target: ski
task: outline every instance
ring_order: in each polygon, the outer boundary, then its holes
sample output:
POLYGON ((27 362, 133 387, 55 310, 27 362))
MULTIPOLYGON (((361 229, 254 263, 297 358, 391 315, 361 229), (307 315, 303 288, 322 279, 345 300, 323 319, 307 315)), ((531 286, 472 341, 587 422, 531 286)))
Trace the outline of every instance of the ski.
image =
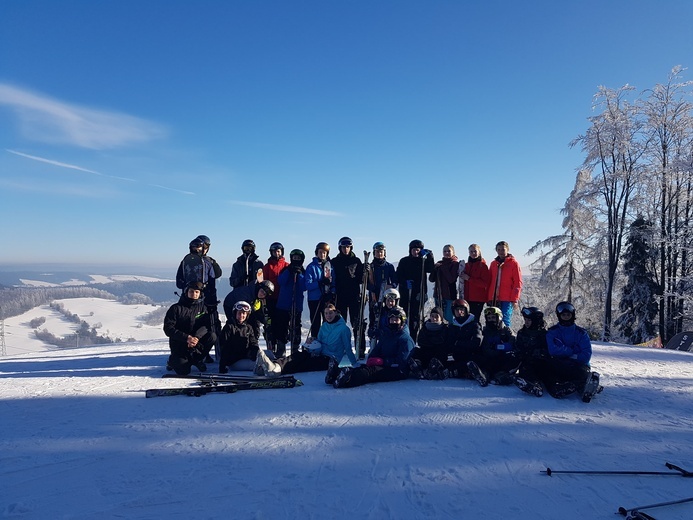
POLYGON ((590 470, 577 471, 573 470, 553 470, 549 468, 540 472, 550 476, 554 474, 573 474, 596 475, 657 475, 672 476, 693 477, 693 473, 673 464, 667 462, 665 465, 670 471, 667 472, 663 471, 612 471, 590 470))
POLYGON ((301 381, 295 379, 269 378, 267 379, 230 381, 230 380, 218 382, 207 380, 199 380, 200 386, 160 389, 149 389, 145 391, 145 397, 150 398, 155 397, 179 395, 196 396, 201 396, 210 393, 234 393, 239 390, 265 389, 280 388, 291 388, 302 385, 301 381))
POLYGON ((365 356, 365 321, 364 316, 366 299, 368 292, 367 288, 368 280, 368 264, 370 252, 365 250, 364 251, 363 273, 361 291, 359 301, 358 330, 354 331, 355 337, 355 348, 357 359, 363 359, 365 356))
POLYGON ((162 378, 184 379, 213 382, 248 382, 271 381, 297 381, 298 387, 302 384, 291 374, 280 375, 273 377, 253 375, 218 374, 207 374, 205 373, 197 375, 180 375, 167 373, 162 375, 162 378))

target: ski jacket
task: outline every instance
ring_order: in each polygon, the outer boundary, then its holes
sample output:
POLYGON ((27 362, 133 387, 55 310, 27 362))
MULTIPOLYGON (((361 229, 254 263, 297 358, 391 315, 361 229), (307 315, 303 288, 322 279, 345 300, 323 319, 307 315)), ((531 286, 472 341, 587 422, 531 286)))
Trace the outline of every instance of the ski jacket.
POLYGON ((464 359, 468 360, 479 353, 482 340, 482 335, 481 326, 474 316, 470 314, 464 322, 460 323, 455 319, 448 325, 446 342, 451 350, 453 357, 458 361, 464 359))
POLYGON ((438 352, 446 343, 448 335, 448 325, 443 323, 439 324, 434 324, 428 320, 427 320, 419 332, 417 338, 417 346, 423 350, 438 352))
POLYGON ((400 260, 396 270, 396 274, 400 289, 400 305, 404 308, 408 315, 412 314, 411 318, 418 320, 418 315, 419 309, 416 304, 421 304, 420 294, 423 286, 423 301, 427 296, 427 284, 425 274, 433 272, 435 262, 432 253, 423 258, 410 256, 405 257, 400 260), (422 274, 424 275, 423 281, 422 274))
POLYGON ((230 364, 240 359, 250 359, 255 360, 258 352, 258 340, 253 327, 246 321, 240 325, 234 316, 233 318, 228 319, 221 332, 220 339, 220 346, 225 359, 228 359, 230 364))
POLYGON ((324 321, 320 327, 317 339, 320 343, 321 347, 318 352, 322 355, 334 359, 339 363, 346 354, 352 365, 356 365, 357 361, 351 345, 351 331, 347 326, 345 321, 340 315, 332 323, 324 321))
POLYGON ((257 280, 257 272, 263 268, 263 264, 255 253, 247 256, 245 254, 239 256, 233 265, 229 280, 232 288, 236 288, 241 286, 254 284, 257 280))
POLYGON ((190 299, 185 293, 180 298, 178 303, 171 306, 166 313, 164 320, 163 329, 165 334, 169 339, 169 343, 171 347, 184 345, 187 349, 187 342, 188 336, 193 336, 199 339, 208 334, 211 330, 211 324, 210 315, 207 313, 205 303, 203 298, 195 300, 190 299))
POLYGON ((434 293, 437 299, 439 297, 444 300, 453 300, 457 298, 457 283, 459 272, 459 262, 456 256, 449 258, 444 258, 434 264, 434 268, 429 277, 429 281, 434 282, 434 293))
POLYGON ((498 256, 492 261, 489 268, 490 274, 490 281, 487 296, 487 302, 510 302, 515 303, 519 301, 522 287, 523 286, 520 265, 510 253, 502 261, 498 256))
POLYGON ((522 360, 539 359, 547 359, 549 356, 546 338, 547 331, 543 328, 529 328, 523 327, 518 331, 516 339, 516 349, 522 360))
POLYGON ((263 280, 271 281, 275 286, 275 292, 270 296, 268 296, 268 300, 275 302, 278 300, 279 296, 278 275, 289 264, 283 256, 278 259, 274 257, 270 257, 267 262, 263 267, 263 280))
POLYGON ((489 358, 500 358, 505 356, 514 355, 515 345, 516 339, 511 329, 501 322, 498 328, 487 325, 483 328, 482 333, 481 352, 484 357, 489 358))
POLYGON ((305 281, 308 298, 309 301, 313 301, 320 300, 324 294, 330 294, 334 295, 335 291, 335 276, 333 272, 331 281, 324 277, 324 267, 325 263, 330 262, 329 257, 325 262, 321 262, 317 257, 313 257, 312 261, 307 267, 305 273, 305 281))
POLYGON ((340 252, 331 262, 333 270, 333 277, 336 296, 337 300, 345 300, 349 302, 354 302, 359 301, 360 295, 360 287, 363 280, 363 263, 352 251, 347 255, 340 252))
POLYGON ((383 366, 388 367, 394 366, 407 367, 406 361, 410 352, 415 346, 414 342, 410 335, 403 330, 395 332, 388 328, 381 332, 380 337, 374 348, 370 352, 369 357, 383 359, 383 366))
POLYGON ((265 302, 256 296, 261 286, 257 282, 252 285, 243 286, 236 288, 229 293, 224 300, 223 305, 224 312, 228 320, 235 319, 235 312, 233 308, 234 304, 240 301, 245 301, 251 305, 251 311, 245 321, 254 329, 256 337, 261 337, 261 325, 266 325, 268 314, 265 302))
POLYGON ((552 358, 556 358, 571 359, 582 365, 588 365, 590 361, 592 353, 592 345, 586 330, 574 324, 566 326, 560 324, 556 324, 548 329, 546 335, 546 339, 548 351, 552 358))
POLYGON ((368 290, 370 291, 371 301, 380 301, 381 291, 384 286, 396 288, 398 284, 395 269, 393 265, 384 259, 374 259, 371 263, 371 272, 368 279, 368 290))
POLYGON ((289 265, 280 272, 278 277, 279 297, 275 308, 291 312, 293 303, 295 312, 301 313, 304 305, 304 294, 306 290, 306 278, 304 272, 294 272, 289 265))
POLYGON ((484 259, 480 257, 473 259, 470 256, 463 270, 470 278, 464 282, 464 299, 469 302, 488 302, 488 290, 490 282, 490 274, 489 269, 484 259))

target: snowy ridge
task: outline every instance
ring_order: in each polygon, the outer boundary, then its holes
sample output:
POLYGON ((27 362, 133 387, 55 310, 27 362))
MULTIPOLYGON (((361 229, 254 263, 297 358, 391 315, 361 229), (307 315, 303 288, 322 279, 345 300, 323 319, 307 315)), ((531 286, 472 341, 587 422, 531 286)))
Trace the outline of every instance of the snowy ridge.
MULTIPOLYGON (((0 358, 0 412, 4 420, 0 449, 0 514, 8 518, 132 519, 187 518, 288 519, 363 518, 368 519, 451 518, 612 519, 619 506, 631 507, 693 496, 692 480, 680 477, 556 475, 548 478, 540 470, 664 470, 665 461, 693 470, 693 355, 685 352, 596 344, 592 363, 607 388, 588 405, 573 397, 561 401, 529 396, 512 387, 480 387, 472 381, 405 381, 338 390, 324 384, 322 372, 297 375, 306 385, 291 389, 259 390, 194 397, 144 398, 144 390, 190 384, 161 377, 168 349, 165 339, 47 351, 0 358)), ((692 519, 693 504, 683 504, 650 511, 658 519, 692 519)))

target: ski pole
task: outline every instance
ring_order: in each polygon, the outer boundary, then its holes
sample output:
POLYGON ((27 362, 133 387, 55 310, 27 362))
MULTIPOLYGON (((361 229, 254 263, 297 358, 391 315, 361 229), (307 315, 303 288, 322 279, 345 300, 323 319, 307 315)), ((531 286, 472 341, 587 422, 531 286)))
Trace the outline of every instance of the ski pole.
POLYGON ((635 507, 628 509, 619 506, 618 513, 624 516, 635 513, 639 513, 641 509, 648 509, 691 502, 693 502, 693 497, 690 498, 658 503, 642 506, 635 507))
POLYGON ((553 470, 550 468, 540 471, 550 476, 557 474, 588 474, 595 475, 599 474, 604 475, 665 475, 672 476, 693 477, 693 473, 667 462, 665 464, 667 468, 674 471, 664 472, 666 471, 614 471, 592 470, 577 471, 575 470, 553 470))

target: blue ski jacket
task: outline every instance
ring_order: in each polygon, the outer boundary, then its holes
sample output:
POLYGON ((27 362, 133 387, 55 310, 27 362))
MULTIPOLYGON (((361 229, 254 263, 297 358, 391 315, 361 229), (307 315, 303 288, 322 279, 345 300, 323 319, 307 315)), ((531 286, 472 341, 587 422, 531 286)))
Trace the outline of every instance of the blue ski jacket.
POLYGON ((292 301, 294 304, 294 311, 302 312, 304 301, 304 294, 306 290, 306 278, 303 272, 299 273, 294 273, 290 266, 286 266, 279 274, 277 281, 280 288, 279 297, 277 301, 276 308, 287 311, 291 311, 292 301), (294 274, 296 274, 296 282, 294 285, 294 274))
POLYGON ((327 356, 334 359, 339 363, 346 354, 352 365, 358 363, 352 348, 351 339, 351 331, 347 326, 345 320, 340 316, 332 322, 323 322, 319 330, 317 338, 321 345, 319 352, 322 356, 327 356))
POLYGON ((375 346, 370 352, 369 357, 378 358, 383 358, 385 367, 394 366, 407 367, 406 361, 410 352, 416 346, 411 336, 403 330, 395 332, 388 328, 381 332, 380 338, 375 346))
MULTIPOLYGON (((320 300, 323 295, 323 291, 326 287, 323 283, 324 271, 323 264, 317 257, 313 257, 311 263, 307 266, 305 274, 307 294, 309 301, 313 301, 320 300)), ((331 283, 328 291, 334 295, 335 293, 335 274, 333 269, 331 283)))
POLYGON ((556 324, 547 330, 546 337, 549 353, 552 357, 557 358, 572 359, 583 365, 588 365, 590 361, 592 353, 592 348, 590 340, 586 330, 574 324, 566 326, 560 324, 556 324))

